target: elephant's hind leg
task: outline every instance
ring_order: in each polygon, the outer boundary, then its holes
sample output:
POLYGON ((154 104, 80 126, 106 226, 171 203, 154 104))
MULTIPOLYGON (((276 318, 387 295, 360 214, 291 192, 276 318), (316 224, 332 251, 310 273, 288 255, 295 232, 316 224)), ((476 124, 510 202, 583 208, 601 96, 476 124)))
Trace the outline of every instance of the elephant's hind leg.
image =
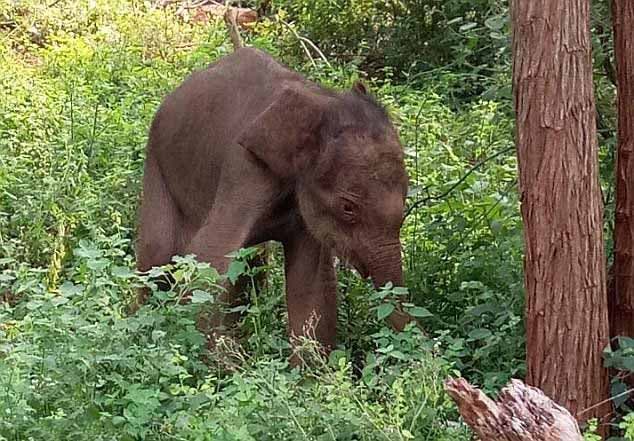
MULTIPOLYGON (((180 212, 169 192, 162 175, 157 162, 152 156, 148 155, 145 164, 143 183, 143 193, 139 219, 139 238, 137 244, 137 268, 141 271, 146 271, 155 266, 159 266, 169 263, 173 255, 177 253, 177 239, 180 233, 182 220, 180 212)), ((146 301, 149 294, 148 288, 144 288, 138 292, 136 304, 132 307, 134 311, 146 301)))

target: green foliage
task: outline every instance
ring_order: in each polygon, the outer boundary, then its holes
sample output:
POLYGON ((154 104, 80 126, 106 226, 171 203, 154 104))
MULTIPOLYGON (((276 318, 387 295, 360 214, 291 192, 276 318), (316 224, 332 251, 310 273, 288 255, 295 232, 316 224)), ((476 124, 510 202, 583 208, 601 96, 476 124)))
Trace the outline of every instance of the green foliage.
POLYGON ((163 12, 140 9, 134 3, 116 2, 89 3, 79 1, 43 12, 39 3, 21 3, 22 7, 3 10, 16 35, 5 43, 0 74, 0 86, 9 92, 0 102, 0 148, 4 154, 0 156, 0 223, 3 233, 0 248, 2 255, 50 269, 50 283, 54 286, 69 249, 82 237, 109 237, 115 234, 130 239, 133 235, 136 201, 138 197, 143 146, 149 122, 162 96, 190 71, 225 52, 223 29, 213 28, 206 34, 198 28, 180 24, 163 12), (46 29, 46 45, 33 47, 26 39, 30 27, 46 29), (195 50, 186 52, 176 49, 178 44, 195 39, 199 45, 195 50), (85 16, 90 16, 90 26, 83 22, 85 16), (13 52, 10 45, 18 45, 18 52, 13 52))
POLYGON ((0 314, 0 404, 0 438, 5 439, 205 439, 236 440, 339 439, 343 440, 410 439, 467 440, 465 430, 455 423, 448 426, 455 413, 442 389, 442 380, 450 370, 447 363, 430 355, 421 332, 413 328, 399 335, 384 328, 373 339, 374 348, 366 354, 368 361, 360 379, 345 354, 335 351, 327 362, 315 353, 311 359, 319 362, 303 372, 290 369, 286 360, 290 352, 248 355, 239 347, 228 344, 225 349, 206 356, 215 358, 202 363, 204 338, 196 329, 196 316, 213 301, 223 279, 212 268, 189 257, 175 259, 174 263, 141 276, 118 264, 112 242, 101 247, 83 240, 74 252, 73 273, 54 294, 46 288, 40 271, 5 270, 2 277, 16 294, 28 292, 20 303, 3 305, 0 314), (174 282, 170 291, 154 292, 149 304, 130 317, 123 314, 134 287, 152 285, 151 279, 168 273, 174 282), (180 303, 185 292, 193 292, 196 302, 180 303))
POLYGON ((624 430, 624 438, 629 441, 634 440, 634 413, 628 413, 619 424, 620 429, 624 430))
POLYGON ((587 422, 587 427, 583 434, 583 441, 601 441, 602 437, 596 433, 598 428, 598 422, 595 418, 587 422))
POLYGON ((523 326, 522 239, 517 197, 516 165, 514 156, 511 119, 502 106, 494 101, 478 101, 455 111, 442 104, 441 97, 434 92, 403 94, 394 106, 410 168, 412 201, 427 201, 411 212, 402 231, 407 255, 408 283, 413 303, 427 307, 434 315, 425 321, 426 328, 431 328, 447 350, 445 354, 457 363, 457 367, 489 388, 499 387, 512 376, 523 376, 523 326))
MULTIPOLYGON (((384 76, 393 74, 411 81, 422 81, 426 72, 444 69, 469 73, 464 78, 476 85, 497 69, 499 64, 509 64, 509 28, 506 4, 495 0, 482 0, 467 2, 460 0, 443 1, 437 0, 426 1, 404 0, 387 2, 367 0, 334 0, 302 1, 275 0, 273 9, 295 25, 300 34, 314 41, 329 58, 350 62, 372 72, 382 72, 384 76)), ((291 35, 282 33, 284 42, 299 55, 301 49, 291 35)))

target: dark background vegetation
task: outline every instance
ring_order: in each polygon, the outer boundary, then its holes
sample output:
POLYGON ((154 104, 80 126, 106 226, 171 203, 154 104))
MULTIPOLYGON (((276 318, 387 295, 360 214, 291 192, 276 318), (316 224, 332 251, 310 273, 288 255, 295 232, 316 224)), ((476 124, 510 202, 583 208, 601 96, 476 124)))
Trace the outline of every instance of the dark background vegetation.
MULTIPOLYGON (((512 378, 524 376, 522 241, 513 132, 508 4, 498 0, 393 0, 281 0, 242 3, 265 10, 266 17, 244 35, 247 45, 263 48, 315 81, 336 88, 349 87, 356 78, 365 81, 392 115, 404 145, 410 177, 409 215, 402 231, 409 294, 427 336, 414 327, 398 335, 386 328, 381 300, 404 294, 388 290, 378 292, 347 270, 340 270, 340 348, 325 362, 316 357, 303 374, 288 367, 281 266, 277 252, 269 265, 265 292, 250 290, 240 345, 230 344, 219 354, 203 355, 203 339, 194 326, 197 312, 211 303, 223 276, 187 257, 155 272, 170 272, 178 282, 169 293, 155 293, 152 303, 130 318, 126 312, 136 286, 150 282, 134 272, 135 222, 147 129, 160 100, 192 70, 199 69, 232 50, 223 22, 197 23, 192 10, 178 12, 178 4, 159 9, 138 0, 62 0, 52 5, 36 0, 0 0, 0 297, 0 439, 21 439, 364 440, 457 440, 469 438, 441 386, 445 376, 459 373, 492 392, 512 378), (314 42, 324 57, 308 46, 312 59, 307 56, 298 35, 314 42), (194 289, 193 303, 178 305, 178 296, 194 289)), ((614 195, 612 177, 615 141, 614 89, 611 79, 611 30, 607 2, 594 2, 593 27, 600 152, 607 238, 611 237, 614 195)), ((258 271, 239 258, 228 277, 243 273, 255 277, 258 271)))

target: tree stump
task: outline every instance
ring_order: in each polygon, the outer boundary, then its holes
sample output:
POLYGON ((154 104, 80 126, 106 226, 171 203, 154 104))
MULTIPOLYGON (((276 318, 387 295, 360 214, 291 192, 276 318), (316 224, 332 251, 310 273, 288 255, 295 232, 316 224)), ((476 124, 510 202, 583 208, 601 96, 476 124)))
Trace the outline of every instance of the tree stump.
POLYGON ((483 392, 468 383, 465 379, 459 378, 446 380, 445 389, 458 406, 459 411, 465 422, 482 441, 582 441, 583 439, 575 418, 564 408, 551 400, 541 390, 525 385, 521 380, 512 380, 500 393, 498 399, 494 401, 486 396, 483 392))

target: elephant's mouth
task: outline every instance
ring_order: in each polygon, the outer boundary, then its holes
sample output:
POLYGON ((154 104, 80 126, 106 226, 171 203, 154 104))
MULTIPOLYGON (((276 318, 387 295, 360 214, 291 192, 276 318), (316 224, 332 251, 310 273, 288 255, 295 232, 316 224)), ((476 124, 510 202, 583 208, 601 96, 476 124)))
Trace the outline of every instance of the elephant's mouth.
POLYGON ((346 250, 346 252, 341 254, 341 259, 344 265, 349 268, 355 269, 359 273, 361 277, 365 279, 370 276, 370 272, 367 266, 363 263, 363 259, 360 258, 358 254, 351 250, 346 250))
POLYGON ((355 263, 357 264, 353 264, 353 266, 361 276, 361 277, 365 279, 369 277, 370 275, 370 273, 366 266, 360 263, 355 263))

